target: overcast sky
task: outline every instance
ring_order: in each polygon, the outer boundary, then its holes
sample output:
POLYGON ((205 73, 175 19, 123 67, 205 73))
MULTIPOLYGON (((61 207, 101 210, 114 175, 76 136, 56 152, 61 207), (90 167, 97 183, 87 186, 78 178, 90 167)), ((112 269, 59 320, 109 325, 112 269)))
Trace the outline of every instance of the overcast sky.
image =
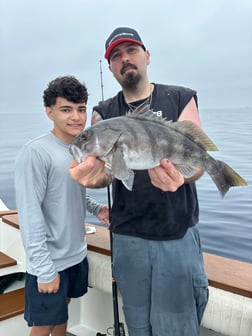
POLYGON ((89 109, 101 99, 100 59, 102 61, 103 81, 105 98, 112 96, 120 89, 108 68, 104 56, 104 42, 113 29, 119 26, 130 26, 138 31, 151 55, 151 63, 149 67, 149 79, 154 82, 187 86, 198 90, 200 108, 252 106, 252 0, 157 0, 153 1, 141 0, 127 0, 123 1, 99 0, 0 0, 0 46, 1 50, 0 75, 0 113, 11 112, 34 112, 42 107, 42 93, 50 80, 60 75, 73 75, 87 84, 89 94, 89 109))

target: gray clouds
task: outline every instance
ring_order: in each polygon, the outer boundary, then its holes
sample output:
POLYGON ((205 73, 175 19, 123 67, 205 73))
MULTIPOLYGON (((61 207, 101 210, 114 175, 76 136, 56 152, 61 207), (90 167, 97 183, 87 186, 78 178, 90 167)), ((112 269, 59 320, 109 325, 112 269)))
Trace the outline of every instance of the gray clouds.
POLYGON ((21 0, 1 0, 0 5, 1 72, 0 85, 1 98, 0 105, 0 114, 7 110, 14 112, 42 108, 42 92, 49 81, 57 76, 68 74, 74 75, 87 84, 90 93, 89 102, 90 109, 101 97, 99 60, 103 60, 103 77, 105 98, 115 94, 120 89, 107 68, 107 62, 103 59, 105 38, 118 26, 130 26, 138 30, 151 54, 151 63, 149 69, 150 81, 189 86, 198 90, 200 107, 231 107, 252 105, 251 91, 252 87, 252 4, 250 0, 242 0, 238 2, 233 0, 157 0, 153 2, 128 0, 127 4, 115 1, 57 0, 21 0))

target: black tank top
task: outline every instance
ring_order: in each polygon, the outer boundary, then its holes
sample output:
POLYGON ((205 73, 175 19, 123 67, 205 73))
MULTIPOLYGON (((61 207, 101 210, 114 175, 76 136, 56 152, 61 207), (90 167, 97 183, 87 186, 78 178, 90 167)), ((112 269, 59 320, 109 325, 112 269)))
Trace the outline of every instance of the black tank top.
MULTIPOLYGON (((116 233, 141 237, 146 239, 157 240, 166 240, 177 239, 183 237, 189 227, 194 226, 198 221, 199 211, 197 195, 195 183, 185 184, 180 187, 176 192, 164 192, 152 185, 147 170, 134 170, 135 175, 133 189, 132 191, 127 190, 119 180, 115 179, 112 186, 113 202, 111 213, 111 223, 110 227, 111 231, 116 233)), ((151 101, 151 107, 156 114, 161 115, 169 120, 176 121, 184 108, 193 96, 197 104, 197 99, 196 92, 190 89, 182 87, 154 84, 154 88, 151 101)), ((121 90, 116 96, 100 103, 93 109, 101 115, 104 120, 124 114, 129 110, 129 106, 125 102, 121 90)), ((142 100, 134 104, 136 105, 142 103, 142 100)))

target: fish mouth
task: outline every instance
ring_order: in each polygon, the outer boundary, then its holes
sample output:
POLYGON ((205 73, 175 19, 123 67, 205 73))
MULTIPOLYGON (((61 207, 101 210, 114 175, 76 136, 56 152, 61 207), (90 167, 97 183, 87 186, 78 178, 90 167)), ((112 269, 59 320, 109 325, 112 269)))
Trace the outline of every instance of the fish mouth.
POLYGON ((70 145, 69 146, 69 151, 71 155, 72 155, 74 160, 75 160, 79 163, 83 162, 84 161, 86 157, 83 154, 80 148, 77 146, 73 144, 72 144, 70 145))

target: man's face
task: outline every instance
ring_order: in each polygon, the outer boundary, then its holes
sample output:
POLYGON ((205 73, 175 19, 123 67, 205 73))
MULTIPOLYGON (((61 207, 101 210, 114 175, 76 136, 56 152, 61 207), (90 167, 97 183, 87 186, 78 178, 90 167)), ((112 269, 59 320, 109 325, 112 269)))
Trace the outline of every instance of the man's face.
POLYGON ((77 134, 81 132, 85 126, 87 118, 86 107, 86 103, 74 103, 69 101, 62 97, 58 97, 54 106, 46 107, 46 112, 49 118, 53 121, 54 125, 53 133, 61 140, 67 143, 71 143, 77 134))
POLYGON ((123 88, 128 89, 134 89, 142 77, 147 77, 147 67, 150 61, 150 55, 148 51, 144 51, 142 47, 137 44, 129 42, 124 42, 113 48, 110 57, 110 63, 109 68, 112 73, 117 80, 123 88))

